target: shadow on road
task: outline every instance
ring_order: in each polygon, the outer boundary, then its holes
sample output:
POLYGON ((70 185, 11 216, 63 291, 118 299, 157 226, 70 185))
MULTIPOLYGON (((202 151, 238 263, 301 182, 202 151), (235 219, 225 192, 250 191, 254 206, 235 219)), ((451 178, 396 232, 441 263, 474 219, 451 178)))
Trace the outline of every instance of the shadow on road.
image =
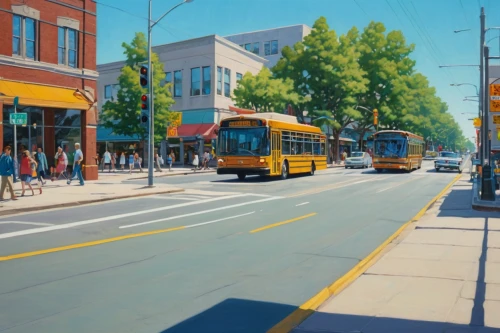
MULTIPOLYGON (((276 324, 298 308, 292 305, 240 299, 228 299, 202 312, 159 333, 265 333, 276 324)), ((500 329, 474 325, 481 325, 481 320, 473 322, 469 325, 465 325, 394 318, 353 315, 320 313, 315 313, 313 317, 309 317, 303 324, 294 329, 291 333, 332 332, 374 332, 435 333, 439 332, 482 333, 499 333, 500 329)), ((312 315, 314 311, 308 310, 297 310, 302 312, 299 317, 312 315)))

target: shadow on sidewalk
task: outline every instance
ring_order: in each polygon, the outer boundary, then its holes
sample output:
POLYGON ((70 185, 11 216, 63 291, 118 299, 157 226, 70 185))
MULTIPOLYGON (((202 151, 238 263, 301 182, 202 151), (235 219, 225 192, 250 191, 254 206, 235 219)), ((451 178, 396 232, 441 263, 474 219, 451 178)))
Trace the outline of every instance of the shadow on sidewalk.
MULTIPOLYGON (((231 298, 224 301, 196 315, 160 332, 165 333, 265 333, 275 325, 291 313, 297 309, 292 305, 231 298)), ((380 317, 340 314, 317 313, 310 317, 291 332, 296 333, 311 333, 316 332, 329 333, 340 332, 387 333, 393 332, 402 333, 444 333, 499 333, 500 329, 436 322, 380 317)), ((313 311, 300 310, 299 315, 310 315, 313 311)))

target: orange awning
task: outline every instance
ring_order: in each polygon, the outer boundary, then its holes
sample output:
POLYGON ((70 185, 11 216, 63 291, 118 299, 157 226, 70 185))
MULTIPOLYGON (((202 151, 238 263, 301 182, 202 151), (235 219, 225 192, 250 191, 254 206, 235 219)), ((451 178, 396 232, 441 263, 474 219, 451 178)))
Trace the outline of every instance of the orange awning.
POLYGON ((2 100, 4 104, 13 104, 14 97, 19 97, 19 105, 26 106, 48 107, 68 109, 87 110, 94 104, 90 101, 81 93, 76 89, 65 88, 36 84, 4 80, 0 80, 0 100, 2 100))

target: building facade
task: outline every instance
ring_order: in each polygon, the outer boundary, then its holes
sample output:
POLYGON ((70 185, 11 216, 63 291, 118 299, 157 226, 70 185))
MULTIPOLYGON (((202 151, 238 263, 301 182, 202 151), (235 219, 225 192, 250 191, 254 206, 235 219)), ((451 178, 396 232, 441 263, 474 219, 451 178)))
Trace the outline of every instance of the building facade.
MULTIPOLYGON (((212 146, 212 141, 215 137, 215 132, 221 119, 237 114, 235 110, 229 110, 234 104, 231 97, 239 79, 247 72, 257 74, 266 63, 266 59, 245 50, 233 43, 217 35, 202 37, 153 47, 153 51, 158 54, 160 61, 164 63, 165 81, 171 84, 171 92, 175 103, 171 110, 182 112, 182 125, 178 127, 176 135, 169 135, 170 148, 176 149, 176 156, 187 156, 187 151, 201 146, 199 141, 204 141, 206 146, 212 146)), ((97 66, 99 73, 98 89, 103 97, 98 103, 99 111, 108 100, 115 98, 119 88, 118 79, 125 62, 121 61, 97 66)), ((98 134, 99 150, 107 149, 115 151, 127 151, 137 147, 138 143, 136 139, 115 136, 110 130, 99 128, 98 134)), ((177 163, 189 163, 189 157, 177 159, 177 163)))
POLYGON ((276 65, 281 56, 282 49, 286 46, 293 47, 294 44, 303 40, 305 36, 309 35, 312 29, 308 26, 303 24, 265 30, 243 33, 223 37, 238 45, 247 51, 251 52, 264 58, 269 61, 265 65, 270 68, 276 65))
POLYGON ((36 150, 39 146, 45 150, 50 165, 55 165, 54 157, 57 147, 61 146, 67 153, 71 165, 74 152, 74 143, 80 142, 84 157, 84 175, 87 180, 97 179, 97 168, 92 161, 95 154, 96 145, 97 109, 95 103, 97 99, 96 42, 96 3, 91 0, 35 0, 25 1, 4 0, 0 2, 0 70, 0 145, 14 145, 14 127, 10 123, 11 113, 26 113, 26 123, 16 127, 18 156, 21 149, 36 150))

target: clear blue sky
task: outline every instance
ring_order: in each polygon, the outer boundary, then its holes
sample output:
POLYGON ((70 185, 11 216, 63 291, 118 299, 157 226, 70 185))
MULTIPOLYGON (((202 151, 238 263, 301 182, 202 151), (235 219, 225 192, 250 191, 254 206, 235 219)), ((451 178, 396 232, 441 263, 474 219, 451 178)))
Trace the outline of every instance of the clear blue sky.
MULTIPOLYGON (((372 20, 383 22, 388 30, 401 30, 409 43, 416 43, 416 49, 412 56, 417 62, 417 70, 428 77, 432 86, 436 87, 437 93, 449 106, 449 110, 460 124, 465 135, 470 138, 474 133, 472 122, 467 120, 475 115, 462 113, 477 113, 478 103, 463 101, 464 97, 476 95, 475 90, 473 86, 451 87, 449 83, 468 83, 479 84, 479 71, 473 67, 439 69, 437 65, 456 64, 479 64, 479 20, 480 6, 485 6, 487 27, 500 26, 500 0, 195 0, 183 5, 168 15, 153 31, 153 44, 156 45, 213 34, 220 36, 297 24, 306 24, 311 26, 319 16, 325 16, 331 28, 342 34, 355 25, 360 31, 372 20), (457 29, 472 29, 458 34, 452 32, 457 29)), ((130 42, 136 31, 147 31, 147 0, 96 0, 98 9, 98 64, 123 60, 122 41, 130 42)), ((153 0, 153 19, 157 18, 181 0, 153 0)), ((500 37, 489 43, 492 55, 498 55, 500 51, 500 37)), ((499 36, 500 30, 489 31, 485 40, 499 36)))

